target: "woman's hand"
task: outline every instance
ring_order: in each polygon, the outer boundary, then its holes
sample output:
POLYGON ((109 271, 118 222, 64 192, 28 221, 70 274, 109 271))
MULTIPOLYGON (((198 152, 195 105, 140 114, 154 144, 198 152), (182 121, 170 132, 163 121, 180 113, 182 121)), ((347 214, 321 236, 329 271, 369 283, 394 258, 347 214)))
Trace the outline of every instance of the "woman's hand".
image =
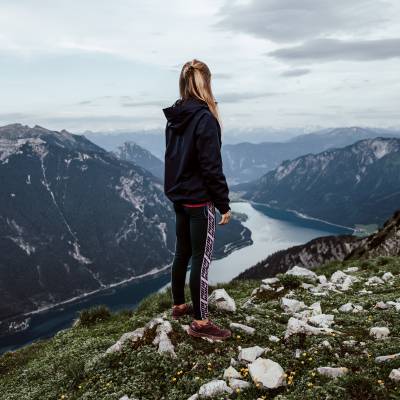
POLYGON ((230 220, 231 216, 231 212, 230 210, 226 213, 221 215, 221 219, 220 222, 218 222, 219 225, 223 225, 228 223, 230 220))

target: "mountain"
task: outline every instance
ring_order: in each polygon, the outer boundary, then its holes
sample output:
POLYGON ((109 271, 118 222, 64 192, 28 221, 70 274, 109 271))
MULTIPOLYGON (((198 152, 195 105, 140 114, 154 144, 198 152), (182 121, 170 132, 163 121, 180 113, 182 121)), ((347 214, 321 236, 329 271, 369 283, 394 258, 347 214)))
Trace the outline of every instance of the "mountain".
POLYGON ((33 128, 15 124, 0 128, 0 173, 2 184, 0 205, 0 319, 38 308, 89 292, 160 267, 170 260, 174 245, 174 223, 171 208, 165 199, 161 182, 146 170, 129 162, 121 160, 81 136, 71 134, 65 131, 56 132, 37 126, 33 128))
MULTIPOLYGON (((5 321, 29 312, 96 291, 136 276, 150 273, 168 265, 172 261, 175 242, 175 221, 172 205, 164 195, 162 181, 145 169, 129 161, 122 160, 91 142, 83 136, 72 134, 66 131, 51 131, 39 126, 32 128, 18 124, 0 127, 0 179, 2 186, 0 194, 0 321, 5 321)), ((217 226, 214 257, 219 259, 237 248, 252 244, 250 231, 241 224, 242 217, 234 215, 230 226, 217 226)))
POLYGON ((383 259, 354 260, 320 266, 314 273, 297 269, 286 274, 277 275, 273 281, 241 280, 210 287, 210 315, 215 324, 232 329, 232 336, 221 343, 188 336, 187 331, 191 318, 186 316, 177 321, 170 316, 171 301, 169 289, 150 296, 140 303, 135 311, 112 313, 103 306, 82 311, 72 327, 61 331, 51 339, 38 341, 19 350, 7 352, 0 357, 0 400, 39 399, 135 400, 230 399, 253 400, 257 399, 292 400, 320 399, 371 400, 399 399, 400 257, 388 257, 383 259))
POLYGON ((125 142, 135 142, 136 144, 149 151, 159 159, 163 159, 165 148, 165 139, 163 130, 157 129, 151 129, 153 130, 139 131, 126 131, 104 132, 99 132, 85 131, 84 135, 96 144, 109 151, 118 151, 119 147, 124 145, 125 142))
POLYGON ((271 277, 279 273, 285 272, 296 265, 312 269, 332 261, 355 260, 378 257, 400 256, 400 210, 397 210, 383 225, 377 232, 373 233, 366 237, 360 238, 350 235, 320 237, 312 240, 306 244, 295 246, 289 248, 275 253, 239 274, 235 279, 261 279, 271 277))
POLYGON ((124 142, 123 145, 119 146, 117 151, 115 153, 120 159, 133 162, 136 164, 149 171, 155 176, 163 180, 164 178, 164 163, 160 159, 156 157, 149 151, 140 146, 134 142, 124 142))
POLYGON ((360 141, 344 148, 328 150, 318 154, 309 154, 290 161, 285 161, 277 168, 255 181, 234 186, 231 189, 242 193, 242 197, 256 202, 267 203, 285 209, 289 209, 338 224, 353 226, 357 224, 381 224, 397 209, 400 202, 400 139, 392 138, 374 138, 360 141))
POLYGON ((269 171, 275 169, 285 160, 290 160, 309 153, 319 153, 325 150, 347 146, 363 139, 374 138, 379 136, 384 137, 400 137, 400 133, 395 131, 380 129, 374 129, 355 127, 345 127, 343 128, 326 129, 315 132, 297 136, 287 141, 279 142, 269 142, 253 143, 245 142, 237 144, 225 144, 223 147, 223 156, 224 168, 227 178, 231 184, 236 184, 251 181, 260 177, 269 171))

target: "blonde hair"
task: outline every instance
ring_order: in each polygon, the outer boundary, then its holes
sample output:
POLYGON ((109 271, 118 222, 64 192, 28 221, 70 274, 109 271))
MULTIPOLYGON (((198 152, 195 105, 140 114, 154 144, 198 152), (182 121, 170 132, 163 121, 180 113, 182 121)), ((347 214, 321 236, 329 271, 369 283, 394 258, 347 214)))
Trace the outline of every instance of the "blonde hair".
POLYGON ((211 89, 211 73, 207 65, 203 62, 196 59, 186 62, 183 66, 180 74, 179 83, 180 95, 182 100, 185 100, 191 97, 193 97, 206 102, 211 112, 222 127, 218 106, 211 89))

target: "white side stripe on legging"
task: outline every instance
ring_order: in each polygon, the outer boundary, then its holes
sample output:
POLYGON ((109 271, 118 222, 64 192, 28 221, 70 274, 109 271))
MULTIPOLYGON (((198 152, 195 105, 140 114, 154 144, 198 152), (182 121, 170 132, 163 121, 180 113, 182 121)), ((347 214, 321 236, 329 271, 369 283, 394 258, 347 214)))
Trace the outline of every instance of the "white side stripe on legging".
POLYGON ((215 205, 211 202, 207 202, 207 214, 208 218, 207 225, 207 236, 206 240, 204 253, 202 261, 201 270, 200 295, 200 306, 201 318, 204 319, 208 317, 208 272, 212 257, 214 241, 215 237, 215 205))

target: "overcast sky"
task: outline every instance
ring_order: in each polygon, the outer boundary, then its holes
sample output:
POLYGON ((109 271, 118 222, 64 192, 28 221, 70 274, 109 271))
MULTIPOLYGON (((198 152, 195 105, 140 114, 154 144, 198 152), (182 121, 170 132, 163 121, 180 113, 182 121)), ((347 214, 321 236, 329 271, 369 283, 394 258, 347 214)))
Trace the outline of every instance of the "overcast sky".
POLYGON ((85 130, 142 129, 164 127, 165 121, 162 110, 178 98, 178 78, 182 63, 196 57, 207 63, 212 71, 214 93, 219 103, 225 128, 339 126, 355 125, 388 127, 400 125, 400 2, 395 0, 223 0, 111 0, 0 0, 0 125, 16 122, 32 125, 37 124, 53 129, 85 130))

